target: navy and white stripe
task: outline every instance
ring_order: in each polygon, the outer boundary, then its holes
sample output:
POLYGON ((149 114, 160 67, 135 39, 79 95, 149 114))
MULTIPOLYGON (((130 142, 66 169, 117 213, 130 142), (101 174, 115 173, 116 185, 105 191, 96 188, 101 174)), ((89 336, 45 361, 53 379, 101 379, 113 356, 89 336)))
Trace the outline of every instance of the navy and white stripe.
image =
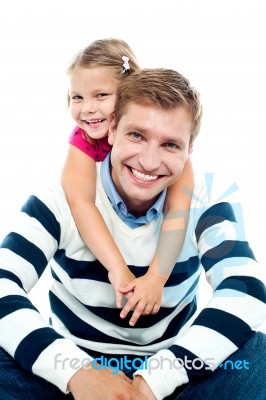
MULTIPOLYGON (((90 351, 111 354, 153 355, 159 351, 161 356, 182 359, 186 357, 191 360, 199 358, 208 366, 211 358, 217 365, 246 342, 265 317, 265 286, 260 279, 260 268, 245 238, 243 224, 238 207, 225 201, 212 205, 195 196, 192 207, 185 243, 171 276, 165 286, 161 308, 158 314, 141 317, 135 327, 129 327, 128 319, 122 320, 115 305, 115 296, 105 269, 84 244, 77 230, 62 189, 58 188, 35 196, 31 196, 22 209, 16 228, 3 241, 0 251, 0 315, 1 345, 18 360, 22 367, 49 380, 65 392, 68 380, 75 372, 66 363, 63 367, 55 358, 87 358, 90 351), (27 294, 41 276, 47 264, 51 265, 53 283, 50 293, 52 327, 48 325, 28 299, 27 294), (200 275, 203 270, 214 289, 214 297, 195 320, 197 293, 200 275)), ((115 240, 132 272, 137 276, 143 275, 149 266, 156 248, 162 217, 136 229, 132 229, 122 222, 115 213, 98 178, 97 204, 115 240)), ((163 371, 141 372, 158 398, 163 398, 169 390, 199 375, 198 370, 180 368, 177 373, 166 367, 163 371)), ((201 369, 200 374, 209 374, 213 367, 201 369)))

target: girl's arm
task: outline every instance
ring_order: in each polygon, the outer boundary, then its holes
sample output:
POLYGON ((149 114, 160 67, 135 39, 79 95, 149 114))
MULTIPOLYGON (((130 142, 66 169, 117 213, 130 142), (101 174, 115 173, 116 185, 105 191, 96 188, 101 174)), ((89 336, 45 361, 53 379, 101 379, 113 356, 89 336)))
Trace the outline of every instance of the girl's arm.
POLYGON ((168 188, 164 210, 165 214, 160 233, 157 249, 149 270, 164 276, 168 278, 182 249, 186 233, 192 194, 194 186, 194 177, 192 164, 190 158, 189 158, 184 167, 182 175, 173 185, 168 188))
POLYGON ((122 298, 122 294, 118 291, 118 287, 126 284, 133 280, 135 277, 129 270, 104 221, 101 214, 95 204, 96 186, 96 162, 89 156, 71 144, 67 155, 62 174, 62 185, 66 195, 73 216, 79 231, 84 241, 97 258, 109 272, 109 279, 115 289, 117 306, 121 308, 122 298))
POLYGON ((160 234, 157 248, 151 264, 147 272, 144 276, 134 280, 120 291, 125 295, 127 291, 134 292, 122 310, 120 315, 123 319, 133 307, 136 307, 130 320, 130 325, 134 325, 141 314, 157 313, 160 307, 163 288, 174 266, 183 246, 187 228, 191 200, 194 184, 194 176, 191 162, 189 158, 185 165, 182 175, 168 190, 164 209, 165 215, 160 234))

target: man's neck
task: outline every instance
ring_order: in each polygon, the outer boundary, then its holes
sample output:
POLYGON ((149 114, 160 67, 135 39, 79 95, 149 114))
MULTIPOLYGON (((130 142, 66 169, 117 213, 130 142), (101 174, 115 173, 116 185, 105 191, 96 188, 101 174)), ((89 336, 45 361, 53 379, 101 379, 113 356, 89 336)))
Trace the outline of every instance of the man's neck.
POLYGON ((128 212, 129 212, 134 216, 138 218, 138 217, 145 216, 147 212, 153 205, 156 201, 158 197, 158 196, 155 198, 151 200, 145 202, 141 201, 134 201, 126 196, 122 194, 118 192, 120 196, 124 202, 127 208, 128 212))

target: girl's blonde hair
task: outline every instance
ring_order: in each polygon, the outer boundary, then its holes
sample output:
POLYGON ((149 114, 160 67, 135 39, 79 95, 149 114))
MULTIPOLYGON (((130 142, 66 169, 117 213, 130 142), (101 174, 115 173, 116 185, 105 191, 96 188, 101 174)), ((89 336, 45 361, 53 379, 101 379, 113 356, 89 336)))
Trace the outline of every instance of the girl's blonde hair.
POLYGON ((67 74, 70 75, 74 72, 77 67, 88 68, 103 67, 112 68, 112 72, 115 79, 121 80, 129 74, 133 73, 140 68, 136 57, 128 44, 122 40, 118 39, 109 38, 95 41, 79 52, 72 60, 67 70, 67 74), (128 58, 129 69, 125 70, 123 66, 124 61, 122 59, 123 56, 128 58))

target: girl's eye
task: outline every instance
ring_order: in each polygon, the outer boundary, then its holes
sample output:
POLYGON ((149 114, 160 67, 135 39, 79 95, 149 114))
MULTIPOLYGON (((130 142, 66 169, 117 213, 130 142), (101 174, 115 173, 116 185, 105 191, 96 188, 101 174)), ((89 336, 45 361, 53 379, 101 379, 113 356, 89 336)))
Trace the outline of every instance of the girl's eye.
POLYGON ((96 95, 96 98, 101 98, 99 99, 107 97, 109 95, 106 93, 100 93, 96 95))
POLYGON ((78 95, 74 95, 76 96, 72 96, 71 99, 72 100, 82 100, 83 99, 82 96, 78 95))

